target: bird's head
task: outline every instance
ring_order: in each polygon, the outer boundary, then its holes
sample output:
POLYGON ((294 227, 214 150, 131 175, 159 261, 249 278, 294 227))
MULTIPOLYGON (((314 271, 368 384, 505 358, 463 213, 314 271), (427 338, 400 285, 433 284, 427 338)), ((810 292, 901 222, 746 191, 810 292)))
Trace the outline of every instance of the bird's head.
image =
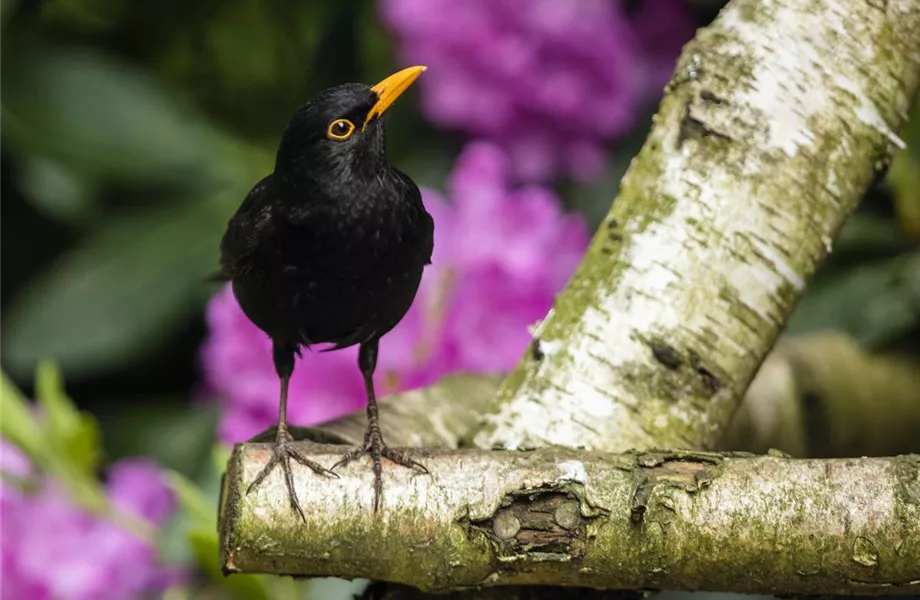
POLYGON ((352 83, 340 85, 324 90, 298 109, 283 133, 276 159, 275 176, 287 185, 295 187, 374 177, 386 165, 385 146, 385 131, 382 120, 384 113, 427 67, 414 66, 399 71, 373 86, 352 83))

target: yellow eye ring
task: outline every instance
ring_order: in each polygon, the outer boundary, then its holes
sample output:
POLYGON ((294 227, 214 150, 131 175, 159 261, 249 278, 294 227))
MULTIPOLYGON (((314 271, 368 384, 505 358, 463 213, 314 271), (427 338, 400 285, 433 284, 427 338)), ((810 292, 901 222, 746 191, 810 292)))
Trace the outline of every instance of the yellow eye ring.
POLYGON ((327 136, 331 139, 342 141, 351 137, 355 130, 355 126, 349 119, 338 119, 329 124, 327 131, 327 136))

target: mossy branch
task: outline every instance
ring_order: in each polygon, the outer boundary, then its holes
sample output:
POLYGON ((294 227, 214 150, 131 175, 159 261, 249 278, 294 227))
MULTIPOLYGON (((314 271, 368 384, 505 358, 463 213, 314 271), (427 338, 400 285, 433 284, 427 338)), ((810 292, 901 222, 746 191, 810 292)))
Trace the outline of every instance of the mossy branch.
MULTIPOLYGON (((290 509, 282 477, 273 475, 247 497, 244 489, 270 456, 269 444, 237 445, 225 481, 221 522, 222 560, 225 570, 318 576, 344 575, 397 582, 433 592, 473 586, 526 585, 584 586, 600 588, 705 590, 779 594, 920 594, 920 456, 829 460, 805 460, 774 456, 659 451, 607 454, 556 448, 525 452, 477 451, 418 451, 431 473, 425 476, 401 467, 386 465, 384 499, 376 517, 371 509, 373 490, 370 470, 360 461, 342 470, 340 479, 321 478, 307 469, 295 468, 295 487, 306 512, 306 524, 290 509)), ((304 443, 304 450, 323 464, 332 464, 341 455, 342 447, 304 443)))

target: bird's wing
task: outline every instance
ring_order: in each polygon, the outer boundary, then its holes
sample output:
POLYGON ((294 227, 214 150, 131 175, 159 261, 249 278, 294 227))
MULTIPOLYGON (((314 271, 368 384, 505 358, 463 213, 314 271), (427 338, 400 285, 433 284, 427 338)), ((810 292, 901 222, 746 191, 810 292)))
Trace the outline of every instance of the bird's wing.
POLYGON ((421 212, 421 217, 425 222, 425 233, 426 237, 423 245, 425 256, 425 265, 431 264, 431 257, 433 252, 434 242, 434 221, 430 214, 425 210, 420 191, 416 184, 409 176, 398 169, 392 169, 406 185, 410 198, 411 203, 418 207, 421 212))
POLYGON ((271 174, 257 183, 249 193, 233 217, 229 220, 227 228, 220 245, 220 278, 231 279, 247 272, 253 265, 253 258, 263 241, 271 238, 274 227, 271 201, 269 197, 271 186, 271 174))

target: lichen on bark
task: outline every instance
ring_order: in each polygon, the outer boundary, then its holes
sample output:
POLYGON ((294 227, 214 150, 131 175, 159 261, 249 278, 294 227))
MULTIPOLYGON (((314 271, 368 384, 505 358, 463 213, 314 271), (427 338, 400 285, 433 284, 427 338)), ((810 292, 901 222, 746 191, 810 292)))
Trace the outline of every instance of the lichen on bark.
MULTIPOLYGON (((550 448, 528 452, 472 451, 431 451, 422 457, 431 474, 422 476, 397 466, 385 466, 386 489, 379 514, 372 513, 372 482, 365 464, 348 465, 337 480, 321 478, 306 469, 295 470, 295 488, 306 511, 306 524, 290 509, 282 477, 270 477, 248 497, 242 493, 269 454, 266 444, 237 445, 224 486, 226 512, 221 518, 222 560, 226 570, 316 576, 347 575, 400 583, 431 591, 498 585, 547 585, 629 589, 682 589, 789 594, 879 593, 886 594, 920 592, 920 455, 870 459, 804 460, 778 456, 664 450, 613 454, 550 448)), ((342 454, 339 446, 312 445, 304 449, 324 465, 342 454)))

